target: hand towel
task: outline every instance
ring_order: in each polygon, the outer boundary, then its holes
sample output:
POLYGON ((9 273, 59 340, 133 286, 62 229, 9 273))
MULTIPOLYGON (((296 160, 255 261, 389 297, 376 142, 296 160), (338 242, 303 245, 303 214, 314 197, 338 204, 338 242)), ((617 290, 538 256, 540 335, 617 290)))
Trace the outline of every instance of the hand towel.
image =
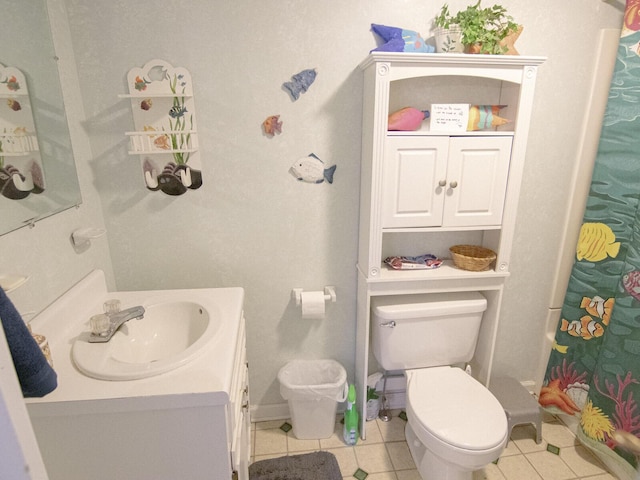
POLYGON ((53 391, 57 386, 57 376, 55 372, 50 366, 38 345, 31 335, 24 321, 2 288, 0 288, 0 318, 24 397, 41 397, 53 391))

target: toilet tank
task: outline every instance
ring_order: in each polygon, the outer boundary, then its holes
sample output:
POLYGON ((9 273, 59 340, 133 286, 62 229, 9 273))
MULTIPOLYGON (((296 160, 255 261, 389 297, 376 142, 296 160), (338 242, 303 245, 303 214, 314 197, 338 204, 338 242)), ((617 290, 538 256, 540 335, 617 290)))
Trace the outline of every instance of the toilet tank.
POLYGON ((474 354, 483 313, 486 309, 487 301, 479 292, 455 292, 434 294, 373 297, 371 301, 372 307, 372 343, 374 354, 379 364, 386 370, 400 370, 449 365, 470 361, 474 354))

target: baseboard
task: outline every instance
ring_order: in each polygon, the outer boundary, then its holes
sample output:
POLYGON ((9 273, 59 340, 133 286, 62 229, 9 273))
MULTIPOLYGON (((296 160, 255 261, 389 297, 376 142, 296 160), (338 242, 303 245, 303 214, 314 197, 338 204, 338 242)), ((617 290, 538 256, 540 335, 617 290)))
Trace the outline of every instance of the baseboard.
POLYGON ((256 422, 275 420, 285 420, 290 418, 289 408, 288 403, 280 403, 282 404, 262 405, 251 405, 250 409, 251 421, 256 422))
MULTIPOLYGON (((283 403, 267 405, 250 405, 251 422, 256 422, 276 420, 286 420, 290 418, 289 406, 287 402, 283 403)), ((402 375, 388 376, 386 388, 387 394, 388 408, 395 409, 403 409, 406 405, 406 378, 402 375)), ((535 386, 535 381, 529 380, 520 383, 531 393, 537 394, 539 392, 534 392, 535 386)), ((381 393, 382 387, 382 381, 377 384, 378 389, 378 393, 381 393)), ((343 405, 338 405, 340 415, 343 405)))
MULTIPOLYGON (((291 418, 288 403, 280 403, 282 404, 262 405, 252 405, 250 408, 251 422, 258 422, 278 420, 288 420, 291 418)), ((340 416, 344 414, 343 404, 338 404, 336 415, 340 416)), ((393 408, 400 408, 398 407, 390 407, 393 408)))

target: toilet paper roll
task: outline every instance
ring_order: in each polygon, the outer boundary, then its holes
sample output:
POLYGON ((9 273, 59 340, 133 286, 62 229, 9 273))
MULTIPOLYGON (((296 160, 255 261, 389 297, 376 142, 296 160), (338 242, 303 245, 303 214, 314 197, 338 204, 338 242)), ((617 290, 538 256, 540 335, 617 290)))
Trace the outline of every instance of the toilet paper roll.
POLYGON ((302 318, 307 319, 320 319, 324 318, 325 310, 325 303, 324 292, 320 291, 312 291, 310 292, 302 292, 301 296, 302 318))

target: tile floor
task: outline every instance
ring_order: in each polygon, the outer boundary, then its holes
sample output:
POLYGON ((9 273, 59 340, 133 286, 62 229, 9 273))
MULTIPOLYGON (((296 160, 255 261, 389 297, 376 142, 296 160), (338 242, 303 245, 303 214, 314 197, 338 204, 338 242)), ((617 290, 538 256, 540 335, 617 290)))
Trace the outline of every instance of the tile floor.
MULTIPOLYGON (((357 446, 346 446, 342 439, 342 426, 338 420, 333 437, 320 440, 298 440, 291 431, 286 432, 279 428, 285 422, 281 420, 253 423, 252 428, 252 461, 321 450, 333 453, 336 457, 344 480, 363 477, 363 473, 353 476, 359 469, 368 473, 365 480, 421 480, 412 459, 404 437, 405 421, 398 417, 399 411, 394 411, 393 419, 387 423, 377 420, 367 423, 367 437, 365 441, 359 440, 357 446)), ((546 415, 542 429, 543 441, 539 446, 535 442, 535 430, 533 426, 521 426, 515 427, 507 446, 496 464, 491 464, 483 470, 474 473, 474 480, 616 480, 589 451, 582 447, 568 428, 553 416, 546 415), (559 447, 559 455, 547 450, 548 445, 559 447)))

